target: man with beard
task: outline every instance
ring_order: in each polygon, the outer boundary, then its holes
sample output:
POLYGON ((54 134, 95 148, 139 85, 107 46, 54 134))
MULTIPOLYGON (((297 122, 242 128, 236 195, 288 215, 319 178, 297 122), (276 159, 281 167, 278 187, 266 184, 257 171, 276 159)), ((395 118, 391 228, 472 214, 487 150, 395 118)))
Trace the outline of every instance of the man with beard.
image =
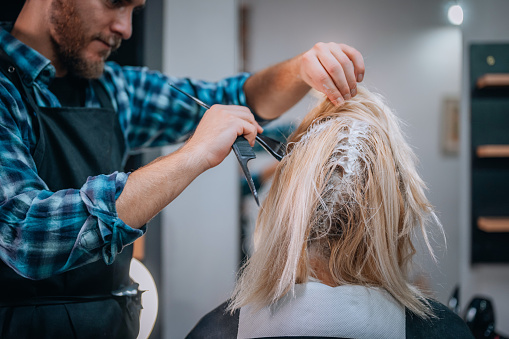
POLYGON ((222 162, 237 137, 243 135, 253 146, 256 134, 262 132, 259 123, 276 118, 297 102, 312 88, 322 91, 337 105, 355 95, 357 82, 363 80, 364 66, 361 54, 350 46, 333 43, 319 43, 305 53, 254 74, 241 74, 213 83, 171 77, 141 68, 123 67, 105 60, 122 40, 131 37, 131 17, 134 10, 144 5, 145 0, 27 0, 15 24, 2 24, 0 31, 0 241, 0 278, 3 288, 0 292, 0 337, 5 338, 136 338, 140 305, 136 286, 131 286, 128 273, 132 250, 130 244, 145 232, 145 224, 176 197, 198 175, 222 162), (130 174, 121 172, 128 151, 135 148, 161 146, 181 140, 193 131, 193 135, 178 151, 163 157, 130 174), (213 106, 205 113, 188 99, 169 89, 170 82, 213 106))

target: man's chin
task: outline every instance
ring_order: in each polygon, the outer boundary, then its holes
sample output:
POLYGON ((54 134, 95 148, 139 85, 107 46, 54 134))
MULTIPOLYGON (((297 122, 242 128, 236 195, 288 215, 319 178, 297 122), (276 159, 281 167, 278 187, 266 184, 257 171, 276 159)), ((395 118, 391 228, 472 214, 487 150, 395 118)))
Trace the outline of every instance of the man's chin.
POLYGON ((87 79, 96 79, 101 77, 104 71, 105 61, 96 62, 92 62, 87 60, 88 61, 83 61, 75 64, 71 71, 75 76, 87 79))

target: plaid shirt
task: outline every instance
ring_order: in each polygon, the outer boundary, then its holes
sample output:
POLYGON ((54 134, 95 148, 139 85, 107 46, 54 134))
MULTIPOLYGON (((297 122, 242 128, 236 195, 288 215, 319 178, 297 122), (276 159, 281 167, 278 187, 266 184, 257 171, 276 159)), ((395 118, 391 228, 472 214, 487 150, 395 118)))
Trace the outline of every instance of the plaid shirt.
MULTIPOLYGON (((122 249, 144 233, 145 229, 133 229, 118 218, 114 203, 122 191, 128 177, 127 173, 115 173, 90 177, 80 189, 69 189, 52 192, 39 176, 31 153, 34 149, 36 141, 32 126, 33 112, 27 108, 18 91, 6 77, 0 73, 0 258, 20 275, 33 279, 42 279, 101 259, 110 264, 122 249)), ((125 138, 128 150, 165 145, 183 140, 194 130, 204 112, 198 105, 169 87, 170 82, 212 106, 213 103, 247 105, 242 87, 249 74, 242 74, 213 83, 171 77, 143 68, 123 67, 108 61, 101 80, 113 101, 125 138)), ((55 70, 50 61, 9 34, 13 24, 2 24, 0 28, 0 47, 15 61, 24 80, 33 83, 37 104, 42 107, 61 107, 59 100, 47 89, 55 74, 55 70)), ((100 102, 89 87, 86 91, 86 107, 100 107, 100 102)))

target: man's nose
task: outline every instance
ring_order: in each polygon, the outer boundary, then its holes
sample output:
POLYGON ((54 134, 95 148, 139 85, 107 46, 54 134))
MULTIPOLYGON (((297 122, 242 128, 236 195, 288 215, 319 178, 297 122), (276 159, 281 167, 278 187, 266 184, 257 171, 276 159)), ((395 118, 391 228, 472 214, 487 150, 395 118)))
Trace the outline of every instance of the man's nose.
POLYGON ((115 33, 119 34, 122 38, 122 39, 126 40, 130 38, 132 34, 132 10, 126 7, 119 9, 119 10, 111 27, 111 30, 115 33))

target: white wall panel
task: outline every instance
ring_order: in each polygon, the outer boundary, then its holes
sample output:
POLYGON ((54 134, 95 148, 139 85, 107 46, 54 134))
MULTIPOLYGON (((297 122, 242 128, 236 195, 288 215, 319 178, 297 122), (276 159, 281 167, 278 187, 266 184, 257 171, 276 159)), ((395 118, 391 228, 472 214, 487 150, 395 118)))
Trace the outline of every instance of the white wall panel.
MULTIPOLYGON (((163 294, 160 304, 163 309, 163 333, 165 338, 183 338, 202 316, 228 298, 233 286, 239 258, 238 247, 239 240, 238 187, 239 183, 238 166, 235 157, 230 155, 221 165, 203 174, 196 180, 173 202, 163 212, 162 218, 163 236, 163 294)), ((177 76, 185 76, 214 81, 236 72, 237 14, 236 0, 165 0, 164 5, 163 36, 163 69, 166 74, 177 76)), ((168 148, 163 151, 168 153, 174 149, 168 148)))

